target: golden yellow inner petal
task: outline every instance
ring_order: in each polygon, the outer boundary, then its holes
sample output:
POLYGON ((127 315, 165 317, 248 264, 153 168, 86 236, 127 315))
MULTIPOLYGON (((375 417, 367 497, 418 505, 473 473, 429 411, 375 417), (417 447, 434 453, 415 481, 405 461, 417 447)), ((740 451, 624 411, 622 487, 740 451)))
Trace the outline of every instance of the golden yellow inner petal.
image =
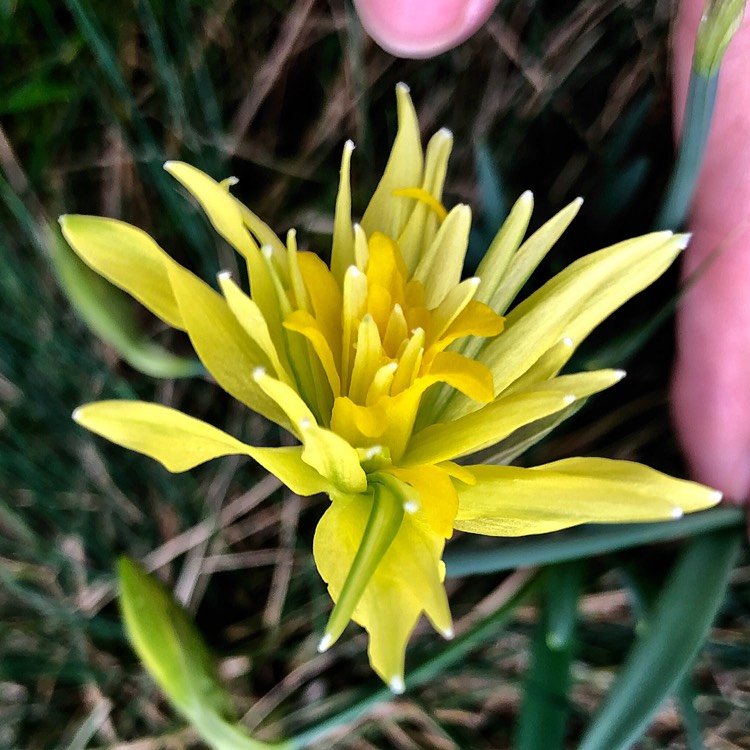
POLYGON ((440 222, 444 221, 448 213, 442 203, 426 190, 422 188, 414 187, 412 188, 401 188, 394 190, 392 194, 397 197, 405 197, 415 199, 425 204, 434 211, 440 222))

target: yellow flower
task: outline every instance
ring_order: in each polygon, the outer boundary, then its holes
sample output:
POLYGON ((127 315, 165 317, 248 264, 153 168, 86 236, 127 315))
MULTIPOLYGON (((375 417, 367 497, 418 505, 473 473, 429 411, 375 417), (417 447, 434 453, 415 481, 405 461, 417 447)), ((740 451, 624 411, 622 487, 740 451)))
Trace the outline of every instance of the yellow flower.
POLYGON ((329 267, 315 253, 298 251, 293 230, 284 244, 259 218, 230 194, 231 179, 219 183, 185 163, 170 162, 164 167, 196 198, 215 228, 246 260, 252 297, 245 294, 226 272, 218 275, 220 294, 172 260, 147 234, 128 224, 98 217, 66 216, 61 221, 66 239, 88 265, 139 300, 169 325, 186 331, 206 368, 226 392, 295 435, 298 447, 254 447, 196 419, 159 404, 110 400, 81 406, 73 415, 80 424, 116 443, 151 456, 175 473, 228 454, 247 454, 302 496, 325 492, 332 499, 316 530, 313 556, 336 604, 319 648, 328 649, 352 618, 368 630, 370 664, 395 692, 403 690, 405 643, 423 611, 442 635, 452 637, 451 617, 443 585, 442 550, 453 529, 503 536, 543 533, 579 524, 662 520, 714 505, 719 494, 697 484, 673 479, 641 465, 597 458, 576 458, 528 469, 503 465, 575 410, 579 401, 621 380, 621 371, 609 370, 558 375, 576 346, 602 319, 661 274, 685 245, 685 237, 662 232, 623 242, 580 259, 504 315, 523 284, 578 211, 576 200, 522 243, 532 210, 531 194, 521 196, 472 279, 460 281, 472 215, 465 204, 446 211, 440 199, 453 137, 439 130, 422 153, 417 120, 407 87, 397 87, 399 129, 385 172, 359 224, 351 222, 349 170, 353 144, 344 147, 329 267), (463 458, 498 445, 493 465, 469 464, 463 458))

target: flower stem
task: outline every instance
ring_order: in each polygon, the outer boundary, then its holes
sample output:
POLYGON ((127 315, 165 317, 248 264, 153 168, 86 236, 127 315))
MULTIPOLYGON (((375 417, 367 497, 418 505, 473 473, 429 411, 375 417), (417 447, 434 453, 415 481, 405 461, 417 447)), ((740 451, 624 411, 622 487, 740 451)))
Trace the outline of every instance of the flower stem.
POLYGON ((695 189, 703 158, 714 109, 718 80, 718 71, 712 75, 706 76, 692 68, 686 105, 682 136, 676 162, 659 212, 655 224, 655 229, 668 229, 677 230, 684 224, 695 189))

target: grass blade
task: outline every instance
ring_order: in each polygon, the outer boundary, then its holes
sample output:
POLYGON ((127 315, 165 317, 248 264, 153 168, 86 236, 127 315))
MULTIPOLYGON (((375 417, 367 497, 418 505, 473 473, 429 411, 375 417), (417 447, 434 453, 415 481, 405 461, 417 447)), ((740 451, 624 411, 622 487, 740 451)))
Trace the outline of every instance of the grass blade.
POLYGON ((700 649, 723 599, 726 587, 740 544, 742 532, 732 529, 699 536, 691 541, 676 564, 656 603, 654 613, 644 634, 636 641, 627 661, 604 704, 582 740, 578 750, 626 750, 638 739, 665 698, 679 685, 700 649))
POLYGON ((496 547, 477 549, 467 547, 448 549, 444 556, 448 577, 493 573, 520 567, 534 566, 588 557, 636 546, 686 537, 720 529, 741 528, 744 524, 744 510, 733 507, 722 507, 691 515, 675 521, 652 523, 604 526, 585 526, 541 537, 532 536, 518 540, 498 542, 496 547))

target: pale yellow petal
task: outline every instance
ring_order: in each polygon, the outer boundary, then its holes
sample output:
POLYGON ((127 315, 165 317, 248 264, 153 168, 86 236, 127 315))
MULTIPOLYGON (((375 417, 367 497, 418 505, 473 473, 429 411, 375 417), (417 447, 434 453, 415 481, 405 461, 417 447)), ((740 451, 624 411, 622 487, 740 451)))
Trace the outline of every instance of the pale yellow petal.
MULTIPOLYGON (((182 162, 170 161, 165 164, 165 169, 189 191, 202 207, 217 232, 246 259, 252 296, 265 317, 273 340, 279 347, 281 320, 272 281, 258 249, 258 245, 247 229, 244 213, 248 210, 228 192, 228 184, 219 183, 198 169, 182 162)), ((269 228, 269 235, 260 238, 261 244, 272 246, 279 260, 285 264, 283 244, 269 228)))
POLYGON ((348 268, 355 264, 354 239, 351 214, 350 162, 354 146, 352 141, 347 141, 344 146, 340 171, 340 177, 335 210, 331 257, 331 271, 341 287, 343 287, 344 276, 348 268))
MULTIPOLYGON (((627 300, 655 280, 669 266, 685 244, 684 237, 676 237, 667 232, 659 232, 623 242, 579 259, 565 269, 508 314, 503 334, 488 341, 477 358, 493 372, 496 393, 501 392, 521 376, 552 346, 566 336, 578 343, 599 323, 627 300)), ((448 407, 439 416, 446 421, 472 407, 461 395, 451 397, 448 407)))
POLYGON ((434 463, 467 455, 493 445, 523 426, 561 410, 575 400, 563 392, 543 392, 521 393, 508 396, 450 422, 431 425, 414 434, 410 439, 402 461, 405 465, 434 463))
POLYGON ((340 491, 346 493, 364 492, 367 485, 367 478, 360 464, 357 450, 338 434, 318 425, 312 412, 293 388, 270 376, 261 368, 256 368, 252 377, 266 395, 274 401, 285 413, 304 446, 302 459, 312 467, 340 491))
POLYGON ((177 265, 158 245, 150 236, 141 230, 124 222, 100 217, 76 215, 65 215, 59 220, 64 237, 80 257, 93 269, 117 286, 130 294, 168 324, 176 328, 184 329, 184 324, 169 281, 169 267, 177 265))
POLYGON ((223 272, 218 275, 219 284, 230 309, 248 336, 256 342, 270 362, 277 377, 291 385, 293 381, 286 364, 281 359, 286 356, 283 347, 278 349, 271 336, 266 320, 257 304, 241 290, 233 280, 228 272, 223 272))
POLYGON ((459 284, 465 256, 468 246, 468 241, 471 224, 471 209, 464 205, 457 205, 450 212, 438 231, 430 247, 423 253, 412 277, 424 285, 426 306, 431 309, 438 306, 451 289, 459 284))
POLYGON ((529 277, 570 224, 579 211, 583 201, 578 198, 548 221, 528 238, 517 250, 505 271, 490 294, 490 285, 483 283, 478 292, 477 299, 484 302, 500 314, 504 313, 529 277))
POLYGON ((454 522, 458 507, 458 497, 449 473, 445 469, 432 465, 423 465, 407 467, 389 467, 386 471, 412 487, 418 493, 420 509, 424 518, 433 532, 447 538, 452 535, 454 522))
POLYGON ((413 202, 392 196, 395 189, 419 186, 422 182, 423 170, 423 155, 417 119, 407 85, 400 84, 396 87, 398 120, 398 131, 383 175, 373 195, 361 221, 362 228, 368 236, 380 231, 392 238, 399 237, 413 209, 413 202))
MULTIPOLYGON (((372 667, 397 693, 403 685, 405 644, 423 610, 437 629, 448 637, 452 632, 450 615, 443 585, 444 567, 441 561, 444 540, 415 515, 406 514, 399 531, 365 590, 354 612, 354 620, 365 627, 370 635, 369 654, 372 667)), ((369 497, 359 495, 335 501, 326 512, 317 527, 314 542, 314 556, 319 572, 328 585, 332 598, 337 600, 362 538, 369 515, 371 501, 369 497)))
POLYGON ((486 303, 490 301, 495 291, 499 286, 512 259, 524 237, 533 211, 534 201, 532 191, 526 191, 517 199, 504 223, 494 238, 476 270, 476 274, 482 281, 477 299, 486 303))
POLYGON ((477 480, 474 486, 458 484, 459 506, 455 528, 487 535, 510 536, 543 533, 585 523, 622 523, 658 521, 678 518, 684 513, 710 508, 719 501, 721 494, 696 483, 675 479, 640 464, 600 458, 572 458, 529 469, 516 467, 478 465, 469 467, 477 480))
POLYGON ((79 424, 97 434, 123 447, 145 454, 158 461, 171 472, 182 472, 214 458, 230 455, 248 455, 276 476, 294 492, 301 495, 310 495, 330 491, 331 485, 301 459, 301 448, 259 448, 248 445, 206 423, 163 405, 136 401, 103 401, 80 406, 72 415, 79 424))
POLYGON ((289 430, 289 421, 277 404, 266 396, 253 379, 252 374, 256 367, 269 368, 271 362, 258 344, 249 337, 231 310, 226 300, 196 277, 175 264, 169 268, 170 282, 186 329, 197 354, 210 373, 224 390, 250 408, 289 430))
POLYGON ((228 192, 228 187, 218 182, 195 167, 186 163, 177 161, 169 161, 164 164, 164 169, 187 189, 195 198, 201 206, 217 232, 239 252, 246 258, 258 253, 259 248, 244 225, 238 201, 228 192))
MULTIPOLYGON (((414 271, 421 255, 430 247, 440 225, 439 218, 429 206, 421 202, 416 202, 405 228, 397 239, 403 257, 410 274, 414 271)), ((453 137, 450 131, 444 128, 433 135, 428 144, 425 155, 424 177, 420 188, 440 202, 453 142, 453 137)))

